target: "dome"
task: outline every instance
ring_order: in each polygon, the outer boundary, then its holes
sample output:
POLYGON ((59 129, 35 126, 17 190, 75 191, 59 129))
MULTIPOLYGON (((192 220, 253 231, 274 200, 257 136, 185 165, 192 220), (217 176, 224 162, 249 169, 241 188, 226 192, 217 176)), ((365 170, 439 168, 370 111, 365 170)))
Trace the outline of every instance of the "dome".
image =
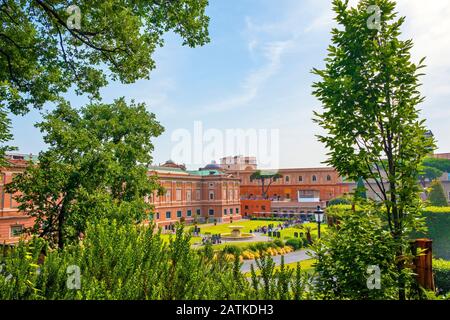
POLYGON ((211 163, 204 167, 205 170, 219 170, 220 168, 220 166, 219 165, 215 163, 211 163))

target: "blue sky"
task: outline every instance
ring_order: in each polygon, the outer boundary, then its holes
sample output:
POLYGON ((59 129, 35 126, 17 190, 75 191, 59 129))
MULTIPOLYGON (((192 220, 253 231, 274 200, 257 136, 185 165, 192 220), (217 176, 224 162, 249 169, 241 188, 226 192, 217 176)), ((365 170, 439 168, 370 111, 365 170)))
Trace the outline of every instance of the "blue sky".
MULTIPOLYGON (((207 12, 211 19, 210 26, 211 42, 203 47, 195 48, 182 47, 178 36, 168 33, 165 47, 158 49, 154 57, 158 66, 148 81, 140 81, 131 85, 112 83, 102 90, 103 101, 108 102, 122 96, 147 104, 150 111, 154 112, 167 131, 155 141, 154 163, 160 163, 172 157, 177 142, 171 138, 181 128, 193 133, 195 121, 200 121, 204 129, 214 129, 224 132, 228 129, 273 129, 279 132, 278 167, 304 167, 319 166, 326 158, 326 149, 314 138, 321 130, 312 122, 313 110, 320 110, 320 104, 311 95, 311 85, 315 78, 309 71, 314 67, 322 67, 327 47, 330 42, 330 30, 333 24, 330 0, 211 0, 207 12)), ((422 56, 427 56, 427 76, 423 78, 423 92, 427 99, 421 107, 428 126, 436 136, 440 152, 450 152, 450 125, 450 109, 448 103, 450 96, 449 62, 450 50, 450 23, 447 18, 450 14, 450 3, 445 0, 432 0, 432 6, 420 0, 399 0, 398 12, 408 18, 403 30, 405 38, 413 38, 416 46, 412 55, 417 62, 422 56)), ((26 116, 13 118, 14 143, 22 153, 36 153, 45 148, 40 132, 32 125, 41 118, 39 112, 33 111, 26 116)), ((207 156, 201 156, 201 161, 183 161, 191 168, 196 168, 214 159, 207 156)), ((86 98, 69 94, 73 106, 81 106, 87 102, 86 98)))

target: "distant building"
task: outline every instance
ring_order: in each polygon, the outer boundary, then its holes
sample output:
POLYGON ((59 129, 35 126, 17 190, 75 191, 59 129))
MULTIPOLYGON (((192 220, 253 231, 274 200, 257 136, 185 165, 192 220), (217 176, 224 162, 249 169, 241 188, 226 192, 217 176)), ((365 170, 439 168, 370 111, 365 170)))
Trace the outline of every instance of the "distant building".
POLYGON ((240 184, 238 179, 228 174, 214 168, 208 167, 202 170, 192 171, 180 169, 175 167, 159 166, 159 167, 149 167, 149 175, 157 175, 159 179, 160 184, 165 188, 166 192, 164 196, 159 196, 155 193, 149 196, 149 202, 155 206, 155 212, 151 218, 155 221, 157 225, 170 230, 171 226, 181 219, 184 219, 187 223, 200 222, 228 222, 231 220, 236 221, 241 219, 240 206, 240 184))
POLYGON ((257 162, 256 157, 255 157, 233 156, 235 157, 225 157, 221 159, 220 160, 220 167, 225 170, 231 171, 235 171, 256 170, 257 168, 257 162))
POLYGON ((22 173, 29 164, 29 160, 36 160, 36 156, 31 155, 13 154, 8 154, 6 158, 9 163, 9 166, 0 168, 0 244, 9 244, 18 242, 24 229, 30 227, 34 224, 34 219, 18 209, 18 203, 13 199, 13 195, 5 192, 5 185, 11 182, 15 175, 22 173))
MULTIPOLYGON (((241 206, 241 210, 243 217, 248 217, 253 215, 260 216, 289 216, 310 215, 316 210, 317 206, 326 207, 327 202, 332 199, 343 195, 349 192, 348 184, 344 183, 337 171, 332 168, 304 168, 282 169, 266 170, 273 172, 278 172, 283 177, 272 183, 267 191, 267 198, 263 200, 262 195, 261 181, 257 180, 251 181, 250 177, 257 169, 256 158, 238 156, 236 157, 229 157, 221 159, 221 166, 227 172, 240 179, 241 206)), ((268 183, 266 180, 266 188, 268 183)))

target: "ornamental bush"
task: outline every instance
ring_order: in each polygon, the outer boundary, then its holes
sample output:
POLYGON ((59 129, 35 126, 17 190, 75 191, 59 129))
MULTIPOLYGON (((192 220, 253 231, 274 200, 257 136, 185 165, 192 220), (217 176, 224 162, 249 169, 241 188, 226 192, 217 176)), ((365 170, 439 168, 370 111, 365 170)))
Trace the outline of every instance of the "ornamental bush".
MULTIPOLYGON (((177 227, 176 234, 168 243, 164 242, 159 232, 155 234, 152 226, 121 225, 115 220, 102 220, 94 224, 88 225, 84 239, 80 243, 68 245, 63 249, 51 249, 46 241, 35 238, 26 243, 22 242, 10 250, 0 250, 0 300, 44 299, 65 300, 77 299, 88 300, 110 300, 114 299, 129 300, 201 300, 218 299, 222 300, 239 299, 251 300, 263 298, 268 299, 300 299, 303 295, 303 286, 299 268, 294 273, 293 269, 260 273, 256 278, 258 282, 271 281, 269 293, 266 286, 253 287, 240 271, 241 263, 237 256, 230 260, 230 253, 214 253, 211 246, 196 251, 190 248, 190 235, 184 232, 181 225, 177 227), (283 291, 287 282, 289 291, 283 291)), ((230 247, 226 251, 231 252, 236 251, 230 247)))
POLYGON ((445 294, 450 293, 450 261, 446 261, 441 259, 435 259, 437 260, 433 260, 433 268, 435 279, 435 284, 439 294, 445 294))

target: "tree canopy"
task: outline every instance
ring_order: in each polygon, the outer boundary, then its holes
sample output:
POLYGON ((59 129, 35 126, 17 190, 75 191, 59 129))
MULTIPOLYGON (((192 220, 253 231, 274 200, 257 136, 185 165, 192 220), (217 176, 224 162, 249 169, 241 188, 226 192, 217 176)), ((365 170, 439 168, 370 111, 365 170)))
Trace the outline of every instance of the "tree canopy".
POLYGON ((277 172, 269 171, 264 171, 258 170, 254 172, 253 172, 250 177, 250 181, 254 181, 257 180, 261 181, 262 195, 263 199, 267 197, 267 193, 272 183, 277 180, 283 177, 282 176, 282 175, 277 172), (266 186, 266 181, 268 181, 268 183, 266 186))
POLYGON ((148 79, 151 71, 156 67, 152 56, 156 48, 164 44, 164 33, 171 31, 181 36, 184 44, 192 47, 209 42, 208 28, 209 18, 204 14, 209 0, 139 0, 135 1, 123 0, 78 0, 75 6, 69 1, 27 0, 1 0, 0 8, 0 143, 10 140, 8 111, 18 114, 25 114, 30 107, 41 108, 45 103, 62 101, 62 94, 73 88, 77 94, 87 94, 92 98, 99 99, 99 89, 107 84, 109 80, 132 83, 139 79, 148 79))
POLYGON ((44 140, 49 146, 48 150, 39 154, 37 165, 30 165, 23 174, 17 176, 7 187, 9 193, 17 193, 15 197, 20 204, 19 209, 36 218, 34 227, 30 230, 63 248, 65 241, 75 239, 84 232, 87 221, 105 216, 135 223, 140 222, 151 207, 145 200, 146 196, 162 190, 155 177, 147 176, 148 166, 152 161, 151 152, 153 148, 152 139, 163 132, 162 126, 155 120, 155 116, 147 111, 144 104, 126 104, 122 97, 111 104, 95 103, 90 104, 78 111, 65 102, 59 105, 57 109, 45 116, 44 121, 36 125, 44 134, 44 140), (115 212, 128 212, 118 217, 115 212))
POLYGON ((424 158, 434 146, 434 141, 429 137, 423 120, 419 118, 418 105, 424 100, 419 90, 421 71, 424 66, 423 59, 416 63, 411 59, 412 40, 404 40, 400 38, 404 17, 398 18, 395 8, 395 1, 387 0, 361 0, 356 7, 350 7, 347 0, 333 0, 333 6, 339 28, 332 29, 332 43, 329 47, 324 70, 314 69, 313 73, 321 78, 313 86, 313 93, 323 105, 323 111, 315 113, 315 120, 327 133, 318 137, 329 150, 327 163, 337 169, 340 175, 355 180, 361 177, 382 202, 384 208, 383 213, 388 223, 387 225, 397 245, 399 298, 405 299, 405 280, 402 273, 405 267, 404 255, 410 229, 418 227, 420 207, 419 188, 417 182, 420 166, 424 158), (368 25, 374 13, 369 11, 369 6, 379 6, 379 23, 376 28, 368 25))

